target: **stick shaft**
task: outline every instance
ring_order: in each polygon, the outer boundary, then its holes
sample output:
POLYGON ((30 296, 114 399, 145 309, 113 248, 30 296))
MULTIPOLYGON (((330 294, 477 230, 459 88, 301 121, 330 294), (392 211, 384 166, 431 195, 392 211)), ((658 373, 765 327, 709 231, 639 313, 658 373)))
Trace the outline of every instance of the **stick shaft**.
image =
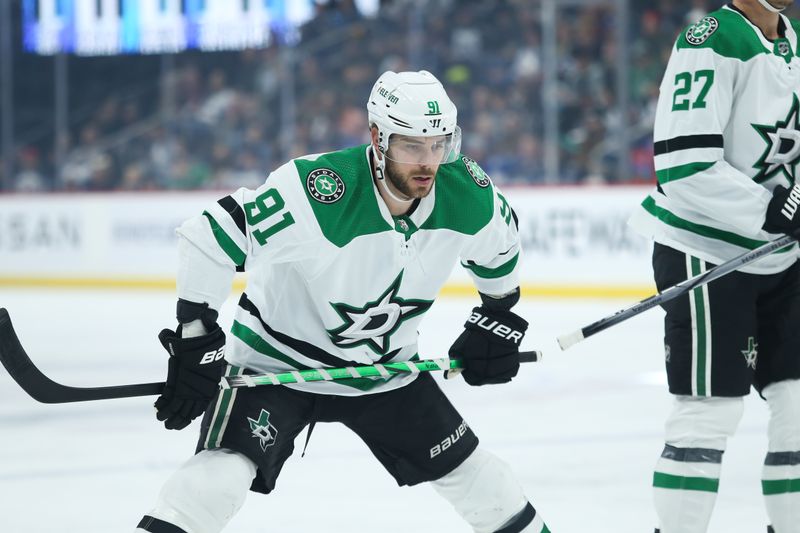
POLYGON ((589 337, 640 314, 652 308, 672 300, 696 288, 701 287, 746 265, 760 259, 796 242, 795 238, 788 235, 769 242, 753 250, 740 255, 709 270, 666 289, 662 292, 647 298, 627 308, 618 311, 586 326, 575 332, 560 336, 558 342, 563 350, 589 337))
MULTIPOLYGON (((463 368, 463 361, 459 359, 440 358, 423 360, 337 368, 299 370, 290 372, 223 377, 220 385, 224 389, 270 385, 279 385, 308 382, 331 381, 356 378, 387 377, 401 373, 414 373, 463 368)), ((520 352, 520 362, 534 362, 541 359, 541 353, 537 351, 520 352)))
MULTIPOLYGON (((64 403, 156 395, 160 394, 165 386, 163 382, 132 384, 98 387, 72 387, 53 381, 38 369, 26 352, 20 342, 13 327, 8 311, 0 307, 0 361, 20 387, 33 398, 44 403, 64 403)), ((407 368, 404 370, 399 367, 392 369, 387 368, 403 363, 389 363, 380 367, 376 365, 356 368, 368 369, 355 377, 381 376, 404 371, 414 371, 407 368)), ((416 363, 431 366, 417 371, 435 370, 439 368, 459 368, 461 362, 457 360, 442 359, 448 363, 443 367, 429 359, 416 363)), ((341 379, 354 376, 348 368, 313 370, 321 376, 334 372, 341 379)), ((520 358, 522 362, 541 360, 541 352, 520 352, 520 358)), ((278 384, 294 382, 287 379, 296 378, 297 372, 275 374, 278 384)), ((314 380, 302 378, 305 382, 314 380)))

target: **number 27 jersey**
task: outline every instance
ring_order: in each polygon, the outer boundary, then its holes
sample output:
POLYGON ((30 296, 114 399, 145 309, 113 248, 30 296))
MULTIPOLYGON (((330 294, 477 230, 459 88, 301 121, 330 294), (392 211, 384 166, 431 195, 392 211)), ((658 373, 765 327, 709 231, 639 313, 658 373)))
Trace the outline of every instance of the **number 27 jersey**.
MULTIPOLYGON (((721 263, 778 237, 762 230, 767 206, 777 185, 791 188, 795 182, 800 153, 800 61, 797 56, 798 42, 797 23, 780 14, 778 39, 770 41, 736 7, 726 6, 710 14, 688 28, 678 37, 661 84, 654 133, 654 149, 657 186, 629 221, 635 229, 661 243, 712 263, 721 263)), ((758 274, 772 274, 788 268, 797 259, 797 246, 793 245, 745 267, 742 271, 758 274)))

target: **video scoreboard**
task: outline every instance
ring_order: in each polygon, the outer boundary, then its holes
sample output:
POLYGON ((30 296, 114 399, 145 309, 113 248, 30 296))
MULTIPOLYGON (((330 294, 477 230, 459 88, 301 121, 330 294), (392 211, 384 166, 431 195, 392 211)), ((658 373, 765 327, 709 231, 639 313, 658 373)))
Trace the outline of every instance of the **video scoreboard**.
MULTIPOLYGON (((315 0, 23 0, 23 28, 24 50, 38 54, 73 53, 79 55, 100 55, 166 53, 195 49, 208 51, 266 47, 274 37, 290 41, 296 37, 296 28, 314 15, 315 0)), ((377 9, 378 0, 357 2, 368 9, 377 9)))

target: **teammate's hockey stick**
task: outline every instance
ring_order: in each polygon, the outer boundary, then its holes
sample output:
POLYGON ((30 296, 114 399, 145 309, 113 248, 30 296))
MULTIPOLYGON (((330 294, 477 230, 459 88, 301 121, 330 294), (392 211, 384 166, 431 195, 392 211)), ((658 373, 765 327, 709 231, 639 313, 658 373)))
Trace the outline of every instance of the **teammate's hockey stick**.
MULTIPOLYGON (((43 403, 62 403, 157 395, 164 389, 165 382, 113 386, 81 388, 63 385, 52 380, 42 373, 31 360, 20 343, 12 324, 7 310, 0 307, 0 360, 11 376, 23 390, 36 400, 43 403)), ((461 361, 456 359, 420 360, 412 363, 391 363, 380 365, 339 368, 331 368, 323 370, 309 370, 284 373, 247 376, 248 379, 264 378, 269 384, 277 384, 324 380, 327 373, 333 379, 342 379, 356 377, 384 376, 404 372, 417 372, 462 367, 461 361)), ((521 362, 531 362, 541 360, 542 354, 537 351, 519 353, 521 362)), ((231 385, 220 383, 225 388, 247 386, 253 386, 256 384, 231 385)))
POLYGON ((562 351, 591 336, 642 313, 652 308, 669 301, 738 269, 745 265, 760 259, 795 242, 795 238, 788 235, 769 242, 753 250, 740 255, 709 270, 666 289, 662 292, 647 298, 627 308, 618 311, 571 333, 560 335, 557 339, 562 351))

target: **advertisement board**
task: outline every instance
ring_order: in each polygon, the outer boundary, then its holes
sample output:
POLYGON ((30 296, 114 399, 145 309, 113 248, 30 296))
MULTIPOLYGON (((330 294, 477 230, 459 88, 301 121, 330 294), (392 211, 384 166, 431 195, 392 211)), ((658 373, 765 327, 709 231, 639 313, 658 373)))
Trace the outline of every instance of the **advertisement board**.
MULTIPOLYGON (((175 229, 183 220, 201 213, 222 194, 217 192, 194 192, 190 193, 138 193, 0 196, 0 283, 4 285, 81 285, 92 286, 173 287, 177 258, 175 229)), ((626 224, 627 219, 648 191, 648 187, 616 187, 608 188, 547 187, 543 188, 511 188, 503 192, 517 214, 524 253, 521 263, 521 283, 525 294, 545 296, 644 296, 652 292, 650 264, 651 243, 633 232, 626 224)), ((455 294, 473 292, 468 275, 462 267, 455 268, 443 292, 455 294)))

